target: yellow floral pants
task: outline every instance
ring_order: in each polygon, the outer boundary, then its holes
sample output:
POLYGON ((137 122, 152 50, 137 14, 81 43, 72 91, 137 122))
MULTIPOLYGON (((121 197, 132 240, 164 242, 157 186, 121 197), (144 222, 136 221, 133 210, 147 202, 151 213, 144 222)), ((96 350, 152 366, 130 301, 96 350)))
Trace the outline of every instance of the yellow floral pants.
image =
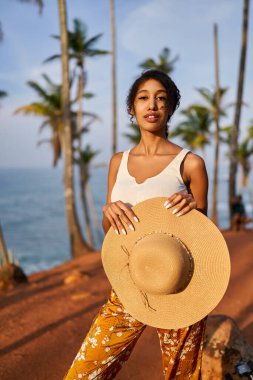
MULTIPOLYGON (((138 339, 147 326, 132 317, 125 309, 114 291, 112 289, 109 299, 101 308, 97 316, 94 320, 88 333, 83 342, 81 347, 74 360, 71 367, 65 376, 63 380, 94 380, 109 380, 114 378, 129 357, 138 339)), ((164 380, 184 380, 188 379, 197 380, 201 379, 201 361, 204 335, 207 317, 191 326, 177 330, 157 329, 162 353, 163 368, 164 380)))

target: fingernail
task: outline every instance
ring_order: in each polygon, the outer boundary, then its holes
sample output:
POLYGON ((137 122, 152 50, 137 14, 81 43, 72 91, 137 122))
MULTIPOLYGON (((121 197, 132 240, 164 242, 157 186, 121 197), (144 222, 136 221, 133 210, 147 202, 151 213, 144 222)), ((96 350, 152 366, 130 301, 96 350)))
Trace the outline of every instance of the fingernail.
POLYGON ((138 218, 137 218, 135 215, 133 219, 137 222, 139 222, 138 218))
POLYGON ((123 229, 121 230, 124 235, 126 235, 127 234, 125 230, 123 229))
POLYGON ((175 215, 178 217, 182 215, 183 214, 180 212, 175 215))
POLYGON ((164 207, 167 209, 171 207, 172 205, 173 204, 169 203, 164 207))
POLYGON ((176 214, 178 211, 178 209, 174 209, 172 212, 172 214, 176 214))
POLYGON ((114 229, 115 232, 118 236, 119 234, 118 230, 114 229))
POLYGON ((165 208, 166 206, 169 202, 170 201, 165 201, 164 206, 165 208))
POLYGON ((133 225, 130 224, 129 227, 133 232, 134 230, 134 229, 133 225))

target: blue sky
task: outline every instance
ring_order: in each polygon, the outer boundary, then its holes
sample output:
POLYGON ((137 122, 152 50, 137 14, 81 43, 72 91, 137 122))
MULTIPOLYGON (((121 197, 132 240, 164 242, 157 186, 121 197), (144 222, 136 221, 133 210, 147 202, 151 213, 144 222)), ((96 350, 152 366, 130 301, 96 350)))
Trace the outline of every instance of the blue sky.
MULTIPOLYGON (((118 151, 129 148, 129 141, 121 135, 128 130, 127 125, 129 120, 125 110, 125 100, 128 89, 134 79, 142 70, 137 65, 148 57, 156 57, 165 46, 171 48, 173 57, 178 54, 180 58, 172 75, 180 90, 182 97, 180 109, 176 112, 171 123, 171 129, 180 119, 180 110, 192 103, 200 100, 195 87, 210 87, 214 85, 213 43, 213 23, 217 22, 219 27, 220 75, 221 85, 230 87, 226 100, 227 103, 235 101, 238 71, 243 1, 219 0, 115 0, 117 32, 118 123, 119 127, 118 140, 118 151)), ((0 17, 4 31, 4 39, 0 46, 0 89, 7 91, 9 96, 1 101, 0 116, 0 167, 50 167, 52 160, 50 146, 45 144, 37 147, 37 140, 49 137, 49 130, 38 135, 38 128, 42 121, 38 118, 12 114, 15 109, 38 99, 34 93, 25 83, 29 80, 35 80, 43 84, 41 73, 47 73, 54 81, 59 82, 61 77, 59 61, 48 64, 42 64, 43 60, 60 50, 58 42, 49 36, 59 33, 57 1, 45 0, 43 15, 39 15, 36 6, 18 2, 14 0, 2 0, 0 4, 0 17)), ((110 56, 87 59, 88 84, 87 91, 93 92, 96 96, 84 104, 85 109, 97 113, 102 120, 91 125, 91 132, 83 137, 85 142, 89 142, 94 149, 101 149, 101 153, 97 158, 97 162, 109 161, 111 149, 111 76, 110 56)), ((104 33, 96 47, 110 50, 110 33, 109 0, 68 0, 68 23, 71 30, 74 17, 78 17, 87 24, 90 37, 100 33, 104 33)), ((252 104, 253 94, 253 63, 252 7, 250 13, 249 44, 247 55, 246 83, 244 93, 244 101, 249 105, 243 109, 241 123, 243 137, 247 126, 253 118, 252 104)), ((207 165, 211 165, 213 146, 206 151, 207 165)), ((233 109, 224 123, 228 126, 233 120, 233 109)))

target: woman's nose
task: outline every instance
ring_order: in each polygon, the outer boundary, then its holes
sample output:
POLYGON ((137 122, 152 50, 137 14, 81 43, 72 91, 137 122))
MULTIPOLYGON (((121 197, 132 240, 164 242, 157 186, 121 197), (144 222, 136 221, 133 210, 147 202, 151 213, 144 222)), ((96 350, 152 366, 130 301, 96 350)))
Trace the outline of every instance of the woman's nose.
POLYGON ((156 109, 157 108, 156 99, 155 98, 151 98, 149 104, 149 109, 156 109))

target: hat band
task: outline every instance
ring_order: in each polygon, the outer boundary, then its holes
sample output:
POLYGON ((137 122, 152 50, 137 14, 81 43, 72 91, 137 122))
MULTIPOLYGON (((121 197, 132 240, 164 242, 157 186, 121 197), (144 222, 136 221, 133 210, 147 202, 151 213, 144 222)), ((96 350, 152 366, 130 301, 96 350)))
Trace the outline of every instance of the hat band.
MULTIPOLYGON (((194 262, 191 254, 189 250, 186 246, 181 240, 180 238, 173 234, 163 231, 156 230, 145 234, 140 237, 135 243, 136 244, 142 240, 149 235, 156 234, 164 234, 177 240, 183 249, 186 255, 188 264, 188 269, 186 273, 184 273, 184 282, 174 291, 170 290, 170 292, 166 294, 160 294, 163 295, 176 294, 184 290, 188 285, 192 277, 194 269, 194 262)), ((142 300, 145 306, 151 310, 156 311, 150 304, 148 298, 148 294, 152 294, 152 290, 146 290, 137 285, 132 277, 129 263, 130 257, 130 253, 125 245, 121 245, 121 248, 128 258, 128 261, 126 265, 123 269, 127 267, 131 278, 136 289, 140 292, 142 300)))

